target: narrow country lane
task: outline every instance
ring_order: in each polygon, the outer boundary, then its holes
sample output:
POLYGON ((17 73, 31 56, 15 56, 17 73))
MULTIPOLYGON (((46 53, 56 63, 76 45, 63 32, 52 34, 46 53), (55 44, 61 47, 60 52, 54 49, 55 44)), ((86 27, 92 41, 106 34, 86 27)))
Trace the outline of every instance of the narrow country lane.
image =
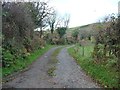
POLYGON ((58 63, 56 65, 55 76, 49 76, 47 73, 49 60, 51 55, 58 47, 54 47, 56 48, 53 48, 46 53, 35 62, 31 65, 30 69, 24 72, 17 76, 14 80, 10 81, 3 85, 3 87, 10 88, 10 87, 15 88, 98 88, 97 84, 95 83, 87 76, 85 74, 82 70, 76 63, 74 59, 68 54, 67 49, 68 48, 63 48, 60 52, 57 57, 58 61, 58 63))

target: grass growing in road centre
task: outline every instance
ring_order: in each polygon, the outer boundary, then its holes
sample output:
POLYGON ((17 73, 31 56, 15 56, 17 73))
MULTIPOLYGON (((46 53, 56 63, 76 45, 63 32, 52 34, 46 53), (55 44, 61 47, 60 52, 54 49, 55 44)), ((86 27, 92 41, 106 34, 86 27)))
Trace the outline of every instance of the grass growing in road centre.
POLYGON ((49 76, 55 76, 55 73, 54 72, 56 68, 56 66, 55 66, 58 61, 57 59, 57 55, 58 55, 62 47, 60 47, 56 49, 52 54, 49 61, 49 66, 50 66, 47 72, 49 76))

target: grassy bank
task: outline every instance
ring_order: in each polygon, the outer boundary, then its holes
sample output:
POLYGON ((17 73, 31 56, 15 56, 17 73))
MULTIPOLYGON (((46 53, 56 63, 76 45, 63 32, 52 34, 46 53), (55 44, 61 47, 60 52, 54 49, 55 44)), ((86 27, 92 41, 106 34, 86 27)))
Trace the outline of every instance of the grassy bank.
POLYGON ((0 68, 0 84, 3 84, 1 83, 2 81, 2 68, 0 68))
POLYGON ((94 61, 91 55, 93 50, 94 45, 93 47, 93 45, 89 46, 85 46, 84 49, 84 57, 83 54, 83 47, 81 46, 75 45, 77 46, 68 49, 69 54, 74 57, 76 61, 83 69, 84 70, 85 70, 87 74, 91 76, 95 81, 101 84, 101 86, 106 87, 111 87, 109 88, 118 87, 118 78, 117 80, 118 76, 117 73, 113 67, 110 67, 104 63, 94 63, 94 61))
POLYGON ((37 60, 37 58, 39 58, 41 56, 51 48, 54 46, 51 45, 46 45, 46 47, 35 51, 36 52, 32 53, 28 56, 27 57, 25 60, 16 60, 16 63, 14 64, 10 67, 6 68, 2 68, 2 76, 4 77, 9 75, 15 72, 21 71, 22 70, 26 68, 31 64, 32 64, 33 61, 37 60))

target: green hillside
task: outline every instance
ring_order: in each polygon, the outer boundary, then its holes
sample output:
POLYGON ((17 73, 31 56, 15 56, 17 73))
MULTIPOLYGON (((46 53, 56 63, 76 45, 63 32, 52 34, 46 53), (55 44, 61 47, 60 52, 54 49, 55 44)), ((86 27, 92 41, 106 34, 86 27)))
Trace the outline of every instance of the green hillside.
POLYGON ((99 24, 97 23, 91 23, 93 24, 89 24, 81 26, 79 26, 70 28, 65 32, 69 33, 67 32, 73 32, 75 30, 79 30, 77 31, 84 30, 89 30, 87 31, 92 30, 93 25, 99 24))
POLYGON ((94 31, 95 33, 94 27, 98 26, 99 25, 101 24, 99 23, 91 23, 93 24, 89 24, 81 26, 80 26, 69 28, 67 29, 66 33, 67 35, 71 35, 74 31, 78 31, 80 33, 84 33, 82 32, 86 33, 93 34, 94 31))

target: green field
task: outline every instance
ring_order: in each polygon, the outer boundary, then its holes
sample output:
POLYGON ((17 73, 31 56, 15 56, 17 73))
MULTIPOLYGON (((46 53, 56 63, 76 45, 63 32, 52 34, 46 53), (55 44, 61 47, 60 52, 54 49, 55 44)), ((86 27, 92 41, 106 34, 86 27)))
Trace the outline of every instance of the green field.
POLYGON ((114 68, 110 67, 109 67, 104 63, 97 63, 99 64, 94 63, 94 61, 92 57, 93 47, 94 47, 93 45, 87 46, 84 47, 84 57, 83 54, 83 47, 81 46, 75 45, 77 46, 72 47, 74 48, 69 48, 68 51, 70 55, 74 57, 77 63, 82 67, 84 71, 86 71, 87 74, 91 76, 94 80, 94 82, 95 80, 98 84, 99 82, 102 87, 108 87, 112 88, 114 87, 118 87, 118 78, 117 80, 118 76, 117 73, 114 68))

